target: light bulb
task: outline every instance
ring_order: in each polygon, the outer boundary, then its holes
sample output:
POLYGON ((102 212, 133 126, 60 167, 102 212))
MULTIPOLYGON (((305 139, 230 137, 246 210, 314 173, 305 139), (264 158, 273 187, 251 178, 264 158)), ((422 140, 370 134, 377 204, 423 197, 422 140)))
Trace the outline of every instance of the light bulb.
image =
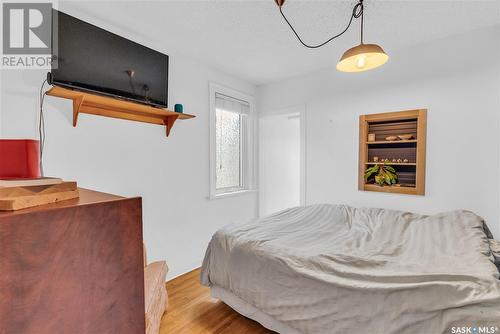
POLYGON ((363 53, 362 55, 359 55, 356 60, 356 67, 360 69, 364 68, 366 65, 366 57, 363 53))

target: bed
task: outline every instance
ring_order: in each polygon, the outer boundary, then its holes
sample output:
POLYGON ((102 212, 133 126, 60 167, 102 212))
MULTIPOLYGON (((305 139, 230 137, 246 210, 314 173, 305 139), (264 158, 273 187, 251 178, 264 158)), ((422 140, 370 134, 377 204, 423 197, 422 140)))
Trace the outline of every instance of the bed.
POLYGON ((228 225, 215 233, 207 249, 202 268, 201 283, 210 287, 213 296, 220 299, 240 313, 259 322, 265 327, 283 334, 350 333, 448 333, 473 326, 494 329, 500 327, 500 285, 499 274, 489 240, 491 236, 483 220, 472 212, 456 211, 429 216, 383 209, 360 209, 342 205, 328 205, 324 204, 289 209, 248 223, 228 225))

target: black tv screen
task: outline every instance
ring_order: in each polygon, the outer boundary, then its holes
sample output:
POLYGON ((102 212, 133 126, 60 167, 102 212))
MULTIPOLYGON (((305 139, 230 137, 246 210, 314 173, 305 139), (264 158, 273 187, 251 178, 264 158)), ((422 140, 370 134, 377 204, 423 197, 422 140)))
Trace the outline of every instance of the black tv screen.
POLYGON ((62 12, 53 10, 53 34, 52 38, 53 62, 49 83, 79 90, 88 91, 109 95, 161 107, 168 107, 168 72, 169 56, 161 53, 122 37, 78 19, 62 12))

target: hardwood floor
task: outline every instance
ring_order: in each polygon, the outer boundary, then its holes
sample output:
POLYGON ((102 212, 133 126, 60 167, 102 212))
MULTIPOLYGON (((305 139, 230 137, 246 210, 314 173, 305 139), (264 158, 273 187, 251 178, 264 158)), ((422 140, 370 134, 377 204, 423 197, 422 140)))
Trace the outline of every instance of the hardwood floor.
POLYGON ((273 332, 266 329, 256 322, 242 316, 220 301, 211 297, 209 288, 202 286, 199 282, 200 269, 197 269, 167 282, 167 290, 169 297, 169 303, 167 311, 161 320, 160 334, 236 334, 243 334, 247 333, 256 334, 272 334, 273 332))

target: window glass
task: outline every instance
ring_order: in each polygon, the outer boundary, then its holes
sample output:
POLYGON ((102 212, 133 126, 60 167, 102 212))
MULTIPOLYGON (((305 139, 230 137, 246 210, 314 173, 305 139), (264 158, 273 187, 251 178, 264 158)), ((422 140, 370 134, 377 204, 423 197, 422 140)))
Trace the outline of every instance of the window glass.
POLYGON ((241 114, 217 108, 216 111, 216 190, 231 188, 242 188, 241 171, 241 161, 242 157, 241 146, 241 140, 242 116, 241 114))

